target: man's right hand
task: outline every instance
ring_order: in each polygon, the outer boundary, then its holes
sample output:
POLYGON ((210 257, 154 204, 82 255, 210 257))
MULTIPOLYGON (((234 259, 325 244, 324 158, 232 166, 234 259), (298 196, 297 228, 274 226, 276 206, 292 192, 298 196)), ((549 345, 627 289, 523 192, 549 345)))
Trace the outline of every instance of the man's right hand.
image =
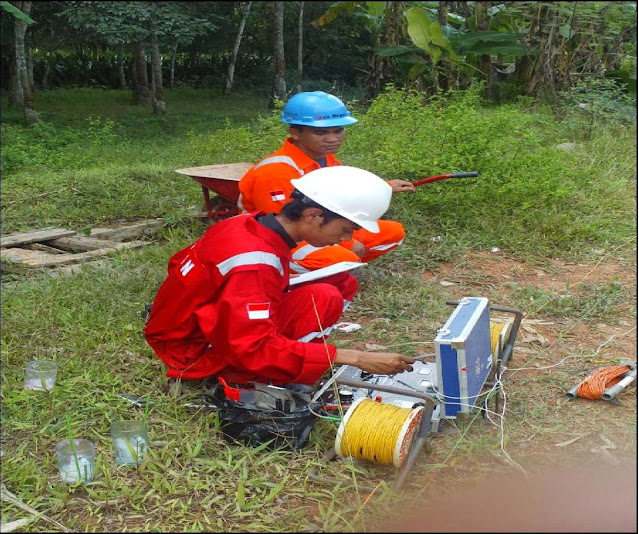
POLYGON ((337 349, 336 357, 333 363, 340 365, 352 365, 357 367, 366 372, 374 374, 395 374, 407 371, 412 371, 412 364, 416 360, 411 357, 395 353, 368 352, 351 349, 337 349))

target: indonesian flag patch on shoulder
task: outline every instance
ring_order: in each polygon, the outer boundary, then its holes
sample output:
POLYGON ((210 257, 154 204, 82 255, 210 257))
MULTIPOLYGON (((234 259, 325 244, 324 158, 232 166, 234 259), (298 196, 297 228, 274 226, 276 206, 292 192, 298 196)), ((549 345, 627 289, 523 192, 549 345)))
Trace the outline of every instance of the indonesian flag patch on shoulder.
POLYGON ((286 198, 284 190, 276 190, 274 191, 270 191, 270 194, 272 201, 282 201, 286 198))
POLYGON ((247 304, 248 318, 252 320, 257 319, 268 319, 270 316, 270 301, 265 303, 251 303, 247 304))

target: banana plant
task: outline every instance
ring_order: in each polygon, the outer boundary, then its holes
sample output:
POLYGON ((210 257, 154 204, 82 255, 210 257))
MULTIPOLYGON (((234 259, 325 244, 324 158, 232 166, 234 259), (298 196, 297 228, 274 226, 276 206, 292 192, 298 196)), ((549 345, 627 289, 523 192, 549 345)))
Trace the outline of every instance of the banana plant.
POLYGON ((36 22, 33 19, 16 7, 11 4, 10 2, 6 1, 1 1, 0 5, 4 10, 10 13, 15 17, 29 24, 33 24, 36 22))
POLYGON ((449 24, 443 27, 435 20, 435 10, 417 6, 408 9, 406 13, 408 24, 408 33, 414 46, 397 45, 381 48, 376 52, 380 55, 396 57, 398 62, 413 65, 408 72, 408 79, 415 80, 426 70, 436 65, 443 59, 459 64, 467 64, 471 55, 487 54, 493 56, 497 55, 514 57, 526 55, 527 51, 519 41, 519 37, 515 32, 499 31, 468 31, 467 20, 458 15, 453 15, 457 24, 462 21, 459 29, 449 24))

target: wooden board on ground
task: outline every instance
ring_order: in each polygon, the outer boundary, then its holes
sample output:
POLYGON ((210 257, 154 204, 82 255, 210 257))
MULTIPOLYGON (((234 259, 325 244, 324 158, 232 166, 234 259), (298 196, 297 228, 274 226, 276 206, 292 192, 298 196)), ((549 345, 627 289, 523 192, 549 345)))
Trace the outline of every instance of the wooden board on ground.
MULTIPOLYGON (((131 248, 131 243, 139 243, 135 241, 129 242, 121 242, 105 239, 101 239, 94 237, 81 236, 73 236, 55 239, 47 242, 47 245, 63 250, 74 252, 84 252, 98 250, 106 248, 111 248, 118 250, 125 248, 131 248)), ((138 242, 144 244, 148 242, 138 242)))
POLYGON ((213 165, 179 169, 174 172, 176 172, 190 177, 211 178, 226 180, 239 181, 244 174, 252 167, 253 163, 243 162, 238 163, 213 165))
MULTIPOLYGON (((149 242, 138 240, 124 241, 80 235, 75 231, 60 229, 52 229, 48 228, 26 233, 8 235, 3 238, 3 245, 0 249, 1 268, 4 273, 24 273, 36 269, 58 269, 61 273, 78 271, 72 268, 61 270, 59 269, 63 266, 92 262, 120 250, 136 248, 149 244, 149 242)), ((109 229, 117 238, 122 239, 127 236, 135 236, 160 226, 161 218, 151 222, 145 221, 124 227, 109 229)))
POLYGON ((56 266, 82 262, 95 259, 97 257, 106 255, 124 249, 137 248, 145 245, 149 243, 142 240, 122 243, 110 242, 105 242, 102 248, 90 250, 84 252, 74 253, 54 254, 38 250, 32 250, 20 248, 7 248, 0 251, 3 270, 12 271, 20 271, 31 268, 48 268, 56 266))
POLYGON ((12 247, 30 243, 40 242, 52 239, 76 235, 76 231, 54 228, 46 228, 38 230, 7 235, 0 238, 0 247, 12 247))
POLYGON ((120 241, 140 236, 154 231, 158 229, 162 226, 163 222, 162 218, 157 218, 155 219, 151 219, 139 221, 135 223, 115 228, 92 228, 89 236, 100 239, 110 239, 116 241, 120 241))

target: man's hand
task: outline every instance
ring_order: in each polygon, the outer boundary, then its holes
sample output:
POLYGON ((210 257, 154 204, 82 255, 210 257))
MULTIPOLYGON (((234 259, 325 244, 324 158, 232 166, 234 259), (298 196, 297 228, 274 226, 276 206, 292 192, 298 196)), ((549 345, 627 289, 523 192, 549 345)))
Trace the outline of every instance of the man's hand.
POLYGON ((388 184, 391 185, 393 193, 404 192, 414 192, 415 188, 412 183, 404 180, 393 179, 388 181, 388 184))
POLYGON ((357 255, 357 256, 361 258, 365 255, 367 251, 364 245, 360 242, 356 240, 354 240, 354 244, 350 250, 357 255))
POLYGON ((395 353, 389 353, 367 352, 351 349, 338 349, 334 363, 340 365, 346 364, 355 366, 366 372, 374 374, 395 374, 407 371, 412 371, 412 364, 415 360, 414 358, 395 353))

